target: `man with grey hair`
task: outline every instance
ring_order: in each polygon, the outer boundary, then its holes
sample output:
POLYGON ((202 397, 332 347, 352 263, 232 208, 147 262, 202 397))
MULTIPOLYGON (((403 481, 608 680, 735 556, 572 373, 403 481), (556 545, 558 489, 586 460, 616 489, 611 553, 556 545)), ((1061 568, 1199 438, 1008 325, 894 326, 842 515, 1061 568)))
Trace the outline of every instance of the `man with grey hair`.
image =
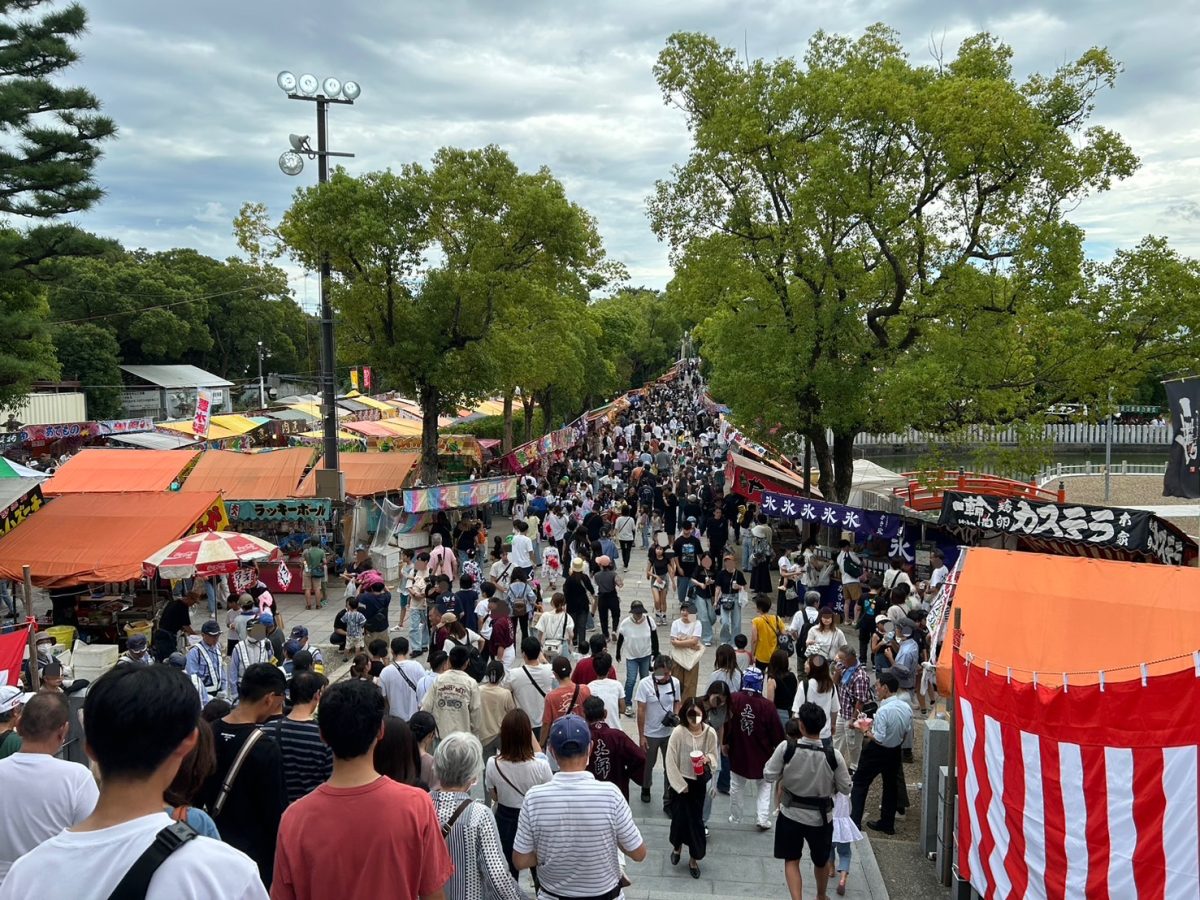
POLYGON ((525 896, 511 875, 492 811, 485 805, 471 801, 470 792, 483 770, 483 753, 480 741, 471 733, 457 732, 446 735, 434 754, 434 771, 440 788, 432 794, 436 812, 454 865, 454 873, 445 887, 447 897, 495 897, 501 900, 525 900, 525 896))
POLYGON ((428 571, 431 578, 435 578, 440 575, 444 575, 450 579, 451 584, 456 582, 458 563, 454 552, 443 544, 442 534, 434 533, 431 537, 431 549, 429 553, 429 560, 428 571))
POLYGON ((549 746, 560 768, 549 783, 531 787, 525 795, 513 848, 513 864, 519 869, 536 867, 540 885, 539 898, 603 897, 621 900, 623 882, 616 853, 594 852, 596 847, 617 847, 636 863, 645 859, 647 852, 642 836, 633 820, 630 808, 615 784, 597 781, 587 767, 590 755, 591 731, 583 718, 571 713, 555 721, 550 729, 549 746))

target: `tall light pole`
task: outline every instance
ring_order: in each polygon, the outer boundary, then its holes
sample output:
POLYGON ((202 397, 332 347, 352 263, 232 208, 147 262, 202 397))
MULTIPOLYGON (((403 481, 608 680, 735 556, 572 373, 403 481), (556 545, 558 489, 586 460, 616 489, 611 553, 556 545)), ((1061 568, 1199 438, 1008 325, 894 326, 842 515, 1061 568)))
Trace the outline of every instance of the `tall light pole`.
POLYGON ((260 397, 260 410, 266 408, 265 397, 265 388, 262 365, 264 353, 263 343, 261 340, 257 342, 258 377, 260 397))
MULTIPOLYGON (((291 71, 281 71, 277 77, 277 84, 291 99, 315 102, 317 107, 317 147, 313 150, 307 136, 289 135, 291 147, 279 157, 279 167, 287 175, 297 175, 303 170, 303 156, 318 160, 318 184, 325 184, 328 180, 328 157, 354 157, 352 153, 336 153, 327 150, 327 112, 330 104, 353 104, 361 92, 359 84, 353 81, 342 82, 332 77, 321 80, 308 73, 296 77, 291 71)), ((343 480, 339 470, 335 397, 335 349, 333 313, 330 298, 330 267, 328 253, 323 251, 320 272, 321 348, 321 382, 323 425, 323 467, 317 472, 316 495, 338 501, 344 498, 343 480)))

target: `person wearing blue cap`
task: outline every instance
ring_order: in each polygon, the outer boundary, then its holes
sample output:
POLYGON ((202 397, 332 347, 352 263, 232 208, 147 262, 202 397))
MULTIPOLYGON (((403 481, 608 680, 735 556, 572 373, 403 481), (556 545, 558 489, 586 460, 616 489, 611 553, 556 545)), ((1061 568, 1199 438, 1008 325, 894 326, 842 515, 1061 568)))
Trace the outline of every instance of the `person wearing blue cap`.
POLYGON ((148 649, 148 641, 146 635, 138 633, 132 635, 127 639, 126 650, 118 659, 118 664, 150 665, 153 661, 148 649))
POLYGON ((635 862, 646 858, 646 847, 626 801, 615 784, 597 781, 587 769, 591 747, 591 733, 585 719, 571 713, 556 720, 550 728, 549 746, 560 769, 549 783, 533 786, 526 793, 513 846, 513 864, 519 869, 536 867, 542 896, 565 897, 620 897, 623 882, 616 853, 594 852, 595 848, 616 846, 635 862))

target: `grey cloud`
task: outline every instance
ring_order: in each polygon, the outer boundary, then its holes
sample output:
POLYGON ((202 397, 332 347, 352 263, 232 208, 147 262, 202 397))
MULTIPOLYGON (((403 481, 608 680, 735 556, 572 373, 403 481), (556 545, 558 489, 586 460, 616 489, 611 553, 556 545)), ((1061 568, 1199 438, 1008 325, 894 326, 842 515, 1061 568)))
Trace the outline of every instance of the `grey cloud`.
MULTIPOLYGON (((220 256, 235 252, 229 219, 244 201, 261 200, 280 212, 297 186, 312 183, 312 167, 293 180, 280 174, 275 163, 289 132, 313 133, 311 105, 287 101, 273 83, 281 68, 359 80, 364 88, 358 104, 331 112, 331 147, 359 154, 346 165, 352 172, 427 160, 439 146, 499 143, 526 169, 547 164, 567 187, 569 196, 596 215, 611 255, 629 265, 634 282, 661 286, 671 277, 665 250, 650 233, 643 204, 654 183, 685 157, 690 143, 680 114, 662 105, 650 68, 667 35, 677 30, 702 30, 759 58, 800 54, 815 29, 856 34, 875 20, 897 27, 914 61, 928 61, 930 41, 943 41, 950 56, 965 35, 987 28, 1012 45, 1017 73, 1051 69, 1094 45, 1106 45, 1127 67, 1117 89, 1098 98, 1097 121, 1122 131, 1147 163, 1140 173, 1105 197, 1089 200, 1073 215, 1095 233, 1088 250, 1101 256, 1163 226, 1164 205, 1200 208, 1200 188, 1188 126, 1200 118, 1200 22, 1184 0, 1131 7, 1120 0, 1013 0, 1002 5, 983 0, 882 0, 791 2, 696 0, 686 5, 627 0, 588 4, 520 0, 368 3, 364 1, 275 3, 223 0, 184 4, 147 0, 90 0, 91 32, 80 45, 84 58, 72 74, 96 92, 122 129, 97 171, 108 196, 81 224, 156 250, 183 244, 220 256)), ((1186 252, 1200 255, 1200 231, 1194 219, 1168 211, 1168 236, 1186 252)))

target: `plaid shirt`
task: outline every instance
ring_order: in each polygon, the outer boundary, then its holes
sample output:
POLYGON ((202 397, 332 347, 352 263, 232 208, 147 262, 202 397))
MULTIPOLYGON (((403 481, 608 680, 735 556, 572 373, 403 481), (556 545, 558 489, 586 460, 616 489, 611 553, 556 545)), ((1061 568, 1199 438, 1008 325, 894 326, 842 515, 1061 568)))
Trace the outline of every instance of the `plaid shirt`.
POLYGON ((839 714, 842 721, 851 722, 856 718, 855 707, 876 700, 870 677, 862 664, 858 662, 847 683, 842 681, 847 669, 839 662, 835 668, 839 699, 839 714))

